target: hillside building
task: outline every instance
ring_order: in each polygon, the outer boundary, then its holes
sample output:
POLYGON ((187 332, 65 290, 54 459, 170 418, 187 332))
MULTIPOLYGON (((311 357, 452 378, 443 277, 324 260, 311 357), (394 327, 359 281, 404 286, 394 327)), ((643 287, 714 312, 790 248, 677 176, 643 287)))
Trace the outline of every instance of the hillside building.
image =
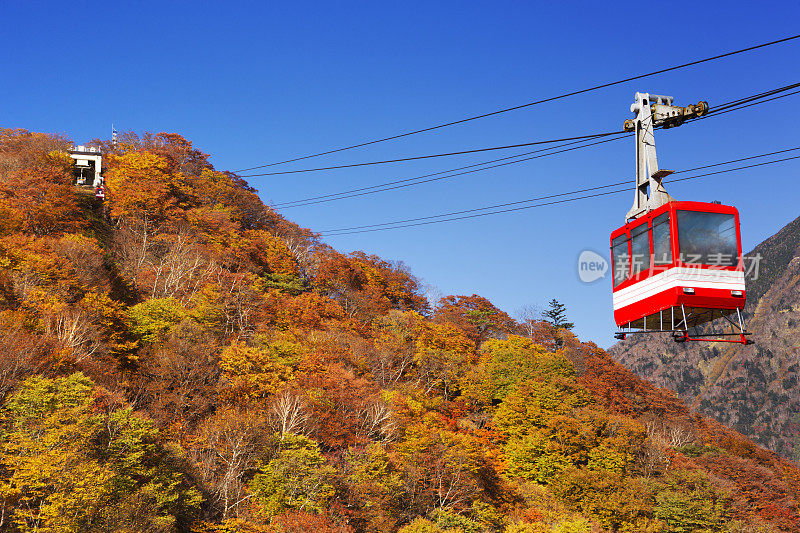
POLYGON ((102 154, 98 148, 80 145, 73 148, 67 152, 75 161, 75 172, 77 185, 90 185, 94 187, 98 187, 102 185, 103 179, 101 176, 102 162, 102 154))

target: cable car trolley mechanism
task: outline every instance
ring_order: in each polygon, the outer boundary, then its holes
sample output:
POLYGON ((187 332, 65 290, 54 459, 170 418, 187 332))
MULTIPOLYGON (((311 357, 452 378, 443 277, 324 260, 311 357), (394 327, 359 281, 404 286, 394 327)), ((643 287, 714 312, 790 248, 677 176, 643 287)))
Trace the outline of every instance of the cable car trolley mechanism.
POLYGON ((625 121, 624 130, 635 132, 636 160, 636 177, 634 203, 626 216, 626 224, 612 232, 610 238, 613 275, 613 305, 615 322, 619 328, 615 338, 624 339, 630 334, 651 333, 670 333, 676 342, 699 341, 750 343, 742 314, 746 295, 740 236, 738 210, 715 202, 676 201, 666 191, 661 181, 673 171, 658 169, 653 130, 680 126, 685 120, 705 115, 709 104, 703 102, 685 107, 674 106, 672 97, 637 92, 631 108, 636 117, 625 121), (720 333, 689 333, 702 325, 719 318, 730 328, 720 333))

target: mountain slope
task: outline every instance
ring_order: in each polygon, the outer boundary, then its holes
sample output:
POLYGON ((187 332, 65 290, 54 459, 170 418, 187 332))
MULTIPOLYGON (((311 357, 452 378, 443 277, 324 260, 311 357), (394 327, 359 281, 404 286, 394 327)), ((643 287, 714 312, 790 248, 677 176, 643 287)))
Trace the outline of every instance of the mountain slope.
POLYGON ((63 153, 66 140, 19 130, 0 130, 0 529, 4 531, 271 532, 538 533, 642 531, 787 532, 800 530, 800 471, 795 465, 709 418, 692 414, 674 394, 640 379, 597 348, 544 321, 517 322, 480 295, 453 295, 428 303, 419 281, 401 265, 361 252, 343 255, 264 205, 250 186, 233 174, 216 171, 191 143, 177 134, 121 135, 117 147, 102 141, 107 202, 73 184, 71 161, 63 153))
POLYGON ((749 346, 693 343, 676 344, 667 338, 639 338, 633 336, 612 347, 609 352, 615 359, 656 385, 674 390, 689 404, 695 406, 699 411, 747 435, 759 443, 785 456, 800 460, 800 340, 798 328, 800 318, 800 217, 758 245, 747 257, 760 257, 758 278, 747 278, 747 302, 745 311, 754 344, 749 346))

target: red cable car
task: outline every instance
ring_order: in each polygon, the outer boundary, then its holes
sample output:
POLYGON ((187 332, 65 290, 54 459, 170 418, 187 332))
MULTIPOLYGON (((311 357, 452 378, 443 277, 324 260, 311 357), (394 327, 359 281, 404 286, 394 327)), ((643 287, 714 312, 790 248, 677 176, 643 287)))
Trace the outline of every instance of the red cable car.
POLYGON ((687 108, 672 106, 672 97, 636 93, 636 103, 630 108, 638 114, 635 120, 625 122, 626 130, 636 130, 637 154, 637 182, 634 206, 628 213, 626 224, 611 233, 610 240, 612 257, 614 318, 619 330, 615 336, 620 339, 634 333, 671 333, 675 341, 703 341, 748 343, 742 313, 746 294, 738 211, 733 207, 714 203, 676 201, 665 192, 661 180, 672 171, 658 170, 653 133, 654 128, 678 126, 687 118, 703 114, 709 108, 704 102, 687 108), (731 332, 690 334, 689 330, 721 317, 732 326, 731 332))

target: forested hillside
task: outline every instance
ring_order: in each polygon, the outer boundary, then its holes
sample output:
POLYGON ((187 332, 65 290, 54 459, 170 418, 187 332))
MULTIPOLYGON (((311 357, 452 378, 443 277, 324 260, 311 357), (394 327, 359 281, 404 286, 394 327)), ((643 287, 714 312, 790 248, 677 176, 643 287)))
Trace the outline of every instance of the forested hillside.
POLYGON ((800 463, 800 344, 797 337, 800 320, 800 217, 755 248, 747 257, 758 258, 758 268, 747 280, 747 301, 745 313, 754 343, 750 346, 696 343, 676 344, 668 338, 630 338, 614 346, 609 352, 618 361, 655 384, 676 391, 689 405, 750 437, 760 444, 800 463))
POLYGON ((481 296, 450 296, 428 303, 419 281, 401 265, 361 252, 343 255, 264 205, 245 181, 212 168, 205 155, 178 134, 123 135, 117 148, 102 140, 107 201, 95 200, 93 190, 75 187, 67 139, 19 130, 0 130, 0 491, 1 531, 79 532, 89 531, 302 532, 505 533, 656 532, 800 532, 800 471, 793 464, 712 420, 692 414, 673 393, 654 387, 616 363, 605 352, 544 321, 517 322, 481 296))

